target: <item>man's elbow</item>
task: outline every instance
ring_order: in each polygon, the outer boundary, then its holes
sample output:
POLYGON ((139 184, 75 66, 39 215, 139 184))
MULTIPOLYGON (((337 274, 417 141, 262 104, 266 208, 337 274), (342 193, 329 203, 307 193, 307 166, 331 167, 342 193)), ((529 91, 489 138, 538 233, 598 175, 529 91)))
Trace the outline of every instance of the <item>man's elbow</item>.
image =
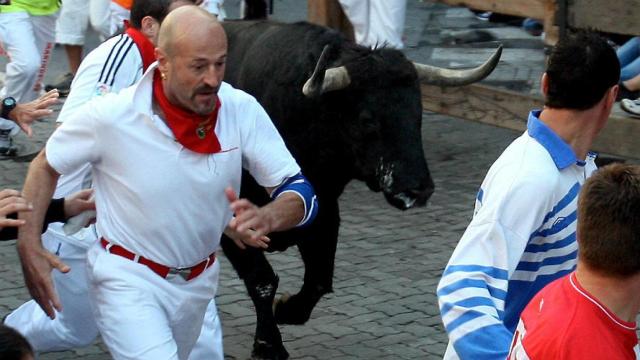
POLYGON ((306 177, 301 173, 299 173, 289 178, 282 184, 276 188, 271 193, 271 197, 274 198, 286 193, 292 193, 299 197, 301 207, 300 222, 296 225, 297 227, 309 225, 315 218, 318 212, 318 201, 313 187, 306 177))
POLYGON ((57 179, 60 175, 49 163, 47 159, 46 153, 46 149, 42 149, 38 154, 32 161, 29 167, 29 171, 31 172, 35 171, 44 172, 49 175, 53 179, 57 179))

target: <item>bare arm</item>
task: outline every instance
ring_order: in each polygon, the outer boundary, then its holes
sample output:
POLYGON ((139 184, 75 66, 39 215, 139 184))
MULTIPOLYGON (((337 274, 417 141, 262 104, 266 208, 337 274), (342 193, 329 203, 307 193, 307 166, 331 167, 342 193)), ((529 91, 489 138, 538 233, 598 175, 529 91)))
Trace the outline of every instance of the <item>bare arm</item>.
MULTIPOLYGON (((273 232, 286 230, 294 227, 301 222, 305 213, 304 204, 300 197, 294 194, 284 193, 263 207, 258 207, 247 199, 238 199, 237 195, 232 188, 226 188, 225 193, 235 216, 229 223, 228 228, 235 231, 243 232, 255 230, 250 239, 257 241, 263 236, 273 232)), ((273 189, 271 188, 266 190, 270 193, 273 189)))
POLYGON ((43 248, 40 235, 46 211, 52 197, 59 175, 48 163, 44 149, 31 163, 24 185, 23 194, 26 200, 32 204, 33 208, 32 212, 21 212, 18 217, 26 222, 20 229, 18 237, 17 247, 26 284, 32 297, 41 307, 50 318, 55 318, 54 308, 59 311, 63 309, 54 288, 50 272, 55 268, 62 272, 67 272, 71 269, 59 260, 60 259, 43 248))

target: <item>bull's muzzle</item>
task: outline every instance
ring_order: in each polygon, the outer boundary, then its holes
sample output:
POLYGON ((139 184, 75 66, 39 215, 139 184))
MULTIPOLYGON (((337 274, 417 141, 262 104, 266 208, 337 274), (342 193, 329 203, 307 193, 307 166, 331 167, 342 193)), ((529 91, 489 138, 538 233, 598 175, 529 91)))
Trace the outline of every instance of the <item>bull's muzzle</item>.
POLYGON ((413 207, 418 207, 425 206, 427 201, 434 192, 434 187, 428 187, 423 189, 413 189, 395 194, 391 194, 385 193, 385 197, 388 203, 397 208, 401 210, 405 210, 409 209, 413 207))

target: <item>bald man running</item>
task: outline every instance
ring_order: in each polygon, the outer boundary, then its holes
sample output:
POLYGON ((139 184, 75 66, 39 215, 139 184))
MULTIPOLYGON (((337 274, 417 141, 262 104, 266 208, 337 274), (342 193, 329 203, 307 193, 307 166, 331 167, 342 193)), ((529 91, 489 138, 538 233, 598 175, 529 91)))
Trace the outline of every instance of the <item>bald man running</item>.
POLYGON ((292 176, 300 176, 300 170, 265 112, 255 99, 223 82, 227 45, 223 29, 211 15, 195 6, 185 6, 170 12, 161 26, 156 54, 158 60, 135 86, 94 100, 72 114, 52 136, 45 149, 32 163, 25 183, 24 196, 34 204, 34 211, 24 215, 28 225, 20 235, 18 247, 27 285, 34 299, 51 317, 54 308, 62 310, 49 275, 53 267, 64 272, 70 269, 57 258, 42 249, 38 229, 58 177, 88 163, 92 164, 98 215, 97 230, 101 238, 88 252, 88 274, 92 306, 103 339, 115 359, 186 359, 198 336, 207 305, 216 292, 219 268, 214 252, 224 229, 244 233, 253 228, 251 240, 259 244, 264 234, 294 227, 307 217, 304 203, 296 192, 282 191, 270 204, 259 208, 247 200, 236 198, 243 167, 270 193, 292 176))

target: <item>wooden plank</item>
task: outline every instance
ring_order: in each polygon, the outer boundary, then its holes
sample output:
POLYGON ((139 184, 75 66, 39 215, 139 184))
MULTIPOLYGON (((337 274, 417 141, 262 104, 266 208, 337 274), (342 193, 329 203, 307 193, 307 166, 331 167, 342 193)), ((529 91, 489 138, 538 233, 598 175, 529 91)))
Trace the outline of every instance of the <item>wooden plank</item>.
MULTIPOLYGON (((478 84, 473 84, 465 87, 445 88, 436 86, 422 85, 422 101, 423 109, 460 118, 515 130, 524 131, 529 111, 543 106, 543 101, 540 97, 527 95, 478 84)), ((594 144, 593 149, 598 152, 640 159, 640 119, 635 119, 625 116, 616 104, 614 112, 611 116, 608 123, 594 144)))
POLYGON ((453 6, 463 6, 479 10, 490 11, 506 14, 525 17, 529 17, 542 20, 545 16, 545 0, 432 0, 432 2, 437 2, 447 4, 453 6))
POLYGON ((438 86, 422 85, 422 101, 424 110, 431 111, 456 117, 515 130, 525 130, 528 112, 533 108, 539 108, 543 105, 541 99, 528 96, 518 93, 478 84, 473 84, 468 86, 443 88, 438 86))
POLYGON ((355 40, 354 31, 352 25, 347 17, 338 1, 339 0, 308 0, 308 21, 312 23, 329 27, 337 30, 343 33, 348 39, 355 40))
POLYGON ((621 34, 636 35, 640 34, 640 0, 571 0, 569 3, 568 22, 571 27, 582 28, 594 28, 602 31, 621 34))
POLYGON ((616 104, 607 124, 596 140, 593 146, 594 150, 606 153, 640 159, 640 119, 636 119, 632 118, 622 111, 617 104, 616 104))

